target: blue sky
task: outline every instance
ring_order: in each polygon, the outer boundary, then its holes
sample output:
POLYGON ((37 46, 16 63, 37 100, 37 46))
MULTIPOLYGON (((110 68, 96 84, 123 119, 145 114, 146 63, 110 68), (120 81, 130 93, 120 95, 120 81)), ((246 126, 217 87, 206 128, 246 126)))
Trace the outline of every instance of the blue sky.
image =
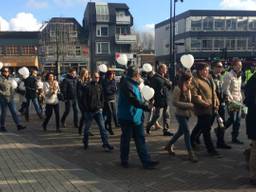
MULTIPOLYGON (((43 21, 47 21, 52 17, 60 16, 65 17, 75 17, 79 23, 82 23, 83 14, 87 3, 90 0, 2 0, 0 6, 0 28, 7 30, 32 30, 40 25, 43 21)), ((133 15, 135 28, 141 30, 147 30, 157 23, 161 22, 169 17, 170 0, 101 0, 105 2, 126 3, 130 7, 130 11, 133 15)), ((256 0, 184 0, 184 3, 178 2, 176 10, 178 14, 189 9, 252 9, 256 10, 256 0)))

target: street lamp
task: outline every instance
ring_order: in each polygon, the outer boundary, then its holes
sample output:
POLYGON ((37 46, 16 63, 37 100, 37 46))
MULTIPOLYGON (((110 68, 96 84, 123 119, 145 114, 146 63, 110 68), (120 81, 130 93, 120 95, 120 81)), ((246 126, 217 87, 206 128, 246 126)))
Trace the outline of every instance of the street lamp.
POLYGON ((175 29, 176 11, 176 4, 178 1, 183 2, 183 0, 170 0, 170 44, 169 42, 170 53, 169 58, 170 56, 169 74, 171 82, 172 81, 174 81, 176 70, 176 61, 175 44, 175 29))

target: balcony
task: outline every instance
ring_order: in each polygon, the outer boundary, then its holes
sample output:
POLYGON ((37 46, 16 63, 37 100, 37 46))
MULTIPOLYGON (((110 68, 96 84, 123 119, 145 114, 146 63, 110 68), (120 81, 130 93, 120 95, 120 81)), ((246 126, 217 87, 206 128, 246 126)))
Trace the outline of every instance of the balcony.
POLYGON ((116 24, 131 24, 131 17, 129 16, 116 16, 116 24))
POLYGON ((116 39, 116 43, 119 44, 128 44, 135 43, 136 41, 136 35, 122 35, 116 34, 115 39, 116 39))

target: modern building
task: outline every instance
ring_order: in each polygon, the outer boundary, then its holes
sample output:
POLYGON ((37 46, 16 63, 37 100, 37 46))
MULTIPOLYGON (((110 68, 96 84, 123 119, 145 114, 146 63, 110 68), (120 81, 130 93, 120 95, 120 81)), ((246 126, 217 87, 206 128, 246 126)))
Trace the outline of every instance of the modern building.
POLYGON ((124 53, 128 54, 128 58, 132 59, 134 54, 131 54, 131 45, 136 42, 136 35, 131 34, 131 27, 133 24, 133 17, 129 11, 129 7, 125 4, 113 3, 99 3, 89 2, 84 13, 83 26, 85 30, 88 35, 88 44, 90 48, 89 59, 90 66, 89 69, 93 71, 97 70, 97 66, 104 63, 105 64, 113 67, 117 65, 115 58, 116 54, 124 53))
POLYGON ((14 71, 21 67, 25 66, 29 68, 38 68, 39 66, 37 53, 39 44, 39 32, 17 32, 7 31, 3 32, 4 31, 0 32, 0 62, 2 62, 4 66, 12 68, 14 71))
POLYGON ((55 71, 59 73, 66 73, 69 68, 72 67, 76 68, 78 70, 83 67, 88 67, 89 59, 89 49, 87 45, 87 36, 81 25, 77 21, 75 18, 54 17, 41 28, 40 35, 40 44, 39 55, 40 61, 45 71, 55 71))
MULTIPOLYGON (((252 60, 256 59, 256 11, 249 11, 241 10, 237 11, 217 10, 190 10, 176 16, 175 23, 175 45, 176 61, 179 61, 179 59, 182 54, 189 53, 193 55, 198 62, 200 60, 209 61, 221 59, 229 62, 232 58, 237 57, 241 58, 248 62, 252 60)), ((163 63, 169 63, 170 39, 170 20, 166 20, 155 25, 155 40, 156 60, 163 63)))

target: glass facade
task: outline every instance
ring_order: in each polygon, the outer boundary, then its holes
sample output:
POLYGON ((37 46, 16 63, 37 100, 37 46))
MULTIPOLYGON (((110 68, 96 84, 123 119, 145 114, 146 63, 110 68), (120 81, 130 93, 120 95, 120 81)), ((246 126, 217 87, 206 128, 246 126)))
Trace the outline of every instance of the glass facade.
POLYGON ((190 38, 186 38, 189 39, 185 42, 189 44, 187 47, 188 51, 219 51, 220 49, 227 48, 227 50, 236 51, 249 51, 256 48, 255 46, 256 44, 256 38, 254 37, 194 37, 190 38))
MULTIPOLYGON (((192 31, 256 31, 256 16, 254 17, 250 17, 246 16, 242 17, 232 16, 189 16, 191 17, 187 17, 184 26, 186 26, 185 32, 192 31)), ((182 31, 178 31, 178 33, 182 33, 182 31)))

